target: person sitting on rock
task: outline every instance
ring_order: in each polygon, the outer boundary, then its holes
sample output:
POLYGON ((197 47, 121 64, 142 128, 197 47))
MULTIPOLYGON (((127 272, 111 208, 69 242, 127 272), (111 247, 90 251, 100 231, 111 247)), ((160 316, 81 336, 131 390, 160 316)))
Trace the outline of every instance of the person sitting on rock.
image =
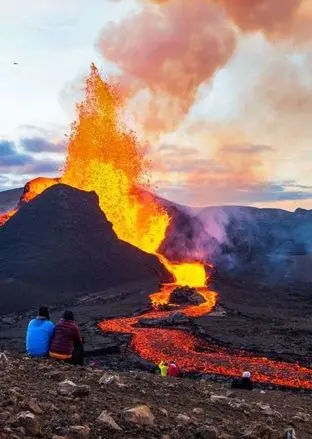
POLYGON ((175 377, 179 377, 181 373, 180 367, 173 361, 169 363, 167 374, 169 376, 175 377))
POLYGON ((78 325, 74 321, 74 316, 72 311, 65 311, 62 319, 56 324, 54 336, 51 345, 49 354, 51 358, 68 362, 72 364, 79 365, 83 365, 84 359, 83 339, 82 339, 78 325))
POLYGON ((168 365, 168 364, 162 361, 161 361, 158 366, 159 367, 161 376, 165 377, 166 375, 167 377, 168 365))
POLYGON ((235 378, 232 383, 232 388, 248 390, 253 390, 253 382, 251 378, 251 373, 248 371, 246 371, 242 374, 242 378, 241 379, 235 378))
POLYGON ((26 335, 26 351, 30 356, 35 357, 47 357, 49 353, 49 350, 52 338, 54 334, 55 327, 54 323, 50 320, 49 311, 47 307, 41 306, 38 313, 37 317, 29 322, 26 335))

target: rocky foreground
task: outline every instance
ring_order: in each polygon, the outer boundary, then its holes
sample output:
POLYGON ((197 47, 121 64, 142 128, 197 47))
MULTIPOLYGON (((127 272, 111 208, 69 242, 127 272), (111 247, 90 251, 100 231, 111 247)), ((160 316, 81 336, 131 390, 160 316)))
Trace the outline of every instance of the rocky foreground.
POLYGON ((142 438, 177 439, 283 438, 288 422, 294 422, 298 439, 311 438, 312 432, 312 395, 307 393, 298 393, 256 389, 252 392, 233 391, 226 385, 203 380, 163 378, 157 375, 133 371, 118 374, 114 372, 101 370, 95 365, 81 368, 54 362, 50 360, 33 360, 26 357, 14 357, 8 356, 0 356, 0 438, 20 439, 38 437, 50 439, 108 438, 115 439, 138 439, 142 438))

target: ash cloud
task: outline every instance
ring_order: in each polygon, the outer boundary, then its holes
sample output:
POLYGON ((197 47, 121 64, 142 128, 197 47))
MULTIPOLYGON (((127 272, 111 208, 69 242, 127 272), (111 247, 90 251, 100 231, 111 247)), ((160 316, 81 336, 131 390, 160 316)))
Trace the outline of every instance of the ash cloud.
MULTIPOLYGON (((287 38, 303 32, 306 37, 306 28, 307 24, 306 15, 304 11, 305 0, 213 0, 200 0, 204 3, 213 3, 219 6, 227 15, 228 19, 242 31, 246 33, 255 32, 259 31, 265 34, 269 38, 275 40, 281 38, 287 38)), ((163 7, 168 4, 174 2, 182 4, 184 0, 143 0, 143 3, 153 3, 163 7)))
POLYGON ((185 116, 195 101, 199 87, 213 76, 217 70, 229 60, 235 48, 236 42, 235 32, 229 24, 223 12, 218 6, 198 0, 192 0, 192 2, 169 2, 160 9, 144 6, 140 12, 129 16, 120 23, 111 24, 103 29, 102 33, 97 45, 100 52, 104 57, 117 65, 121 72, 119 80, 127 85, 131 97, 135 96, 135 104, 139 109, 136 115, 142 123, 147 132, 157 132, 173 130, 185 116))

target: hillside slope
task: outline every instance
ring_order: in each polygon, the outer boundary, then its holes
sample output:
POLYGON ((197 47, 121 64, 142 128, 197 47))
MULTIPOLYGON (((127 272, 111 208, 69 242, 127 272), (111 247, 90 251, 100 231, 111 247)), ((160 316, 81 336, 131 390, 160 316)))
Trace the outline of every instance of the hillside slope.
POLYGON ((23 192, 23 188, 16 188, 18 189, 14 189, 0 192, 0 214, 4 213, 16 207, 23 192))
POLYGON ((311 395, 258 389, 251 392, 241 391, 232 392, 227 384, 219 384, 204 380, 164 378, 157 375, 138 372, 130 372, 117 375, 113 372, 91 367, 77 368, 47 360, 33 360, 23 357, 15 358, 8 356, 8 362, 4 361, 0 370, 1 389, 0 398, 0 439, 32 438, 39 434, 46 439, 108 438, 113 439, 214 439, 257 438, 276 439, 284 437, 284 431, 290 422, 294 423, 298 439, 307 439, 311 437, 311 395), (77 386, 61 383, 65 380, 69 380, 77 386), (137 412, 144 412, 140 417, 137 412))
MULTIPOLYGON (((220 271, 240 276, 249 276, 267 280, 271 282, 283 282, 285 277, 306 282, 312 282, 312 270, 307 271, 305 267, 310 267, 310 255, 312 255, 312 211, 301 209, 291 212, 280 209, 264 209, 240 206, 221 206, 193 209, 156 197, 169 213, 172 219, 165 239, 161 246, 160 251, 170 259, 175 261, 196 260, 204 260, 214 263, 220 271)), ((18 192, 10 193, 0 193, 0 208, 6 204, 1 201, 10 198, 11 206, 18 203, 18 192), (13 194, 17 198, 13 204, 13 194)))
POLYGON ((64 185, 56 185, 48 189, 30 202, 22 206, 19 210, 0 230, 0 276, 1 288, 0 303, 2 310, 7 303, 6 290, 10 292, 9 300, 14 302, 14 293, 16 305, 23 309, 23 303, 16 299, 28 300, 28 308, 39 301, 46 301, 54 290, 66 300, 66 293, 80 294, 90 291, 100 291, 110 286, 145 278, 154 278, 161 282, 173 279, 156 257, 146 253, 131 245, 118 239, 109 222, 99 207, 97 194, 89 193, 64 185), (19 291, 23 284, 36 291, 42 291, 39 295, 33 293, 21 299, 19 291), (15 283, 16 294, 12 291, 15 283))

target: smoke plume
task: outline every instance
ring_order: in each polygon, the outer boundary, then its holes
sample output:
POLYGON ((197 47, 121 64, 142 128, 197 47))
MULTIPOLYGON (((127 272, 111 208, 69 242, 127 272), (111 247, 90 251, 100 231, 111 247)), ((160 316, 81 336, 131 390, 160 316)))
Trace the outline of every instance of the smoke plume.
MULTIPOLYGON (((305 0, 219 0, 201 0, 202 2, 219 4, 225 10, 229 18, 244 32, 258 31, 262 31, 272 36, 280 34, 284 34, 291 29, 291 25, 295 22, 302 6, 305 0)), ((154 3, 161 5, 167 4, 173 1, 182 4, 185 0, 146 0, 147 2, 154 3)))
MULTIPOLYGON (((284 190, 283 182, 270 184, 273 174, 275 179, 279 165, 292 172, 294 159, 300 154, 309 161, 309 147, 304 144, 311 138, 311 125, 308 120, 312 109, 311 80, 312 65, 310 50, 312 22, 312 0, 140 0, 142 10, 119 24, 114 24, 104 29, 98 46, 103 56, 116 64, 120 68, 122 82, 127 84, 128 96, 132 96, 132 109, 147 132, 161 133, 173 130, 182 122, 202 90, 201 86, 213 79, 217 71, 225 66, 234 73, 235 81, 231 82, 237 102, 233 113, 228 117, 202 120, 209 135, 197 143, 194 134, 190 143, 184 142, 187 148, 199 150, 201 154, 183 155, 183 148, 174 150, 168 159, 169 148, 161 153, 167 169, 163 171, 164 188, 172 183, 172 172, 176 175, 176 183, 171 192, 173 200, 183 203, 189 194, 192 204, 203 205, 208 200, 213 204, 270 200, 274 190, 282 198, 284 190), (237 52, 244 52, 242 40, 251 41, 244 60, 238 59, 237 52)), ((243 262, 254 256, 251 249, 255 248, 266 257, 268 247, 274 256, 282 254, 296 254, 297 241, 288 243, 288 247, 283 246, 288 232, 296 226, 296 217, 285 235, 280 232, 280 225, 268 216, 255 218, 253 210, 222 210, 200 215, 205 227, 216 243, 214 254, 228 256, 230 249, 239 248, 243 262), (267 221, 267 230, 272 230, 278 251, 273 246, 271 237, 262 226, 263 220, 267 221), (236 233, 236 226, 243 229, 236 233)), ((212 244, 210 239, 206 246, 211 255, 212 244)), ((199 244, 204 244, 204 239, 200 230, 199 244)), ((221 93, 220 98, 230 107, 225 97, 221 93)))
POLYGON ((101 37, 98 43, 98 48, 105 58, 115 63, 120 69, 122 73, 121 80, 131 85, 131 93, 136 95, 136 104, 140 109, 141 122, 149 132, 156 132, 173 130, 187 113, 194 102, 200 85, 204 83, 213 76, 215 72, 227 62, 233 53, 236 39, 235 33, 222 10, 217 5, 199 0, 193 0, 189 2, 174 1, 164 5, 160 8, 145 5, 139 13, 129 16, 119 24, 111 24, 103 29, 101 37))

